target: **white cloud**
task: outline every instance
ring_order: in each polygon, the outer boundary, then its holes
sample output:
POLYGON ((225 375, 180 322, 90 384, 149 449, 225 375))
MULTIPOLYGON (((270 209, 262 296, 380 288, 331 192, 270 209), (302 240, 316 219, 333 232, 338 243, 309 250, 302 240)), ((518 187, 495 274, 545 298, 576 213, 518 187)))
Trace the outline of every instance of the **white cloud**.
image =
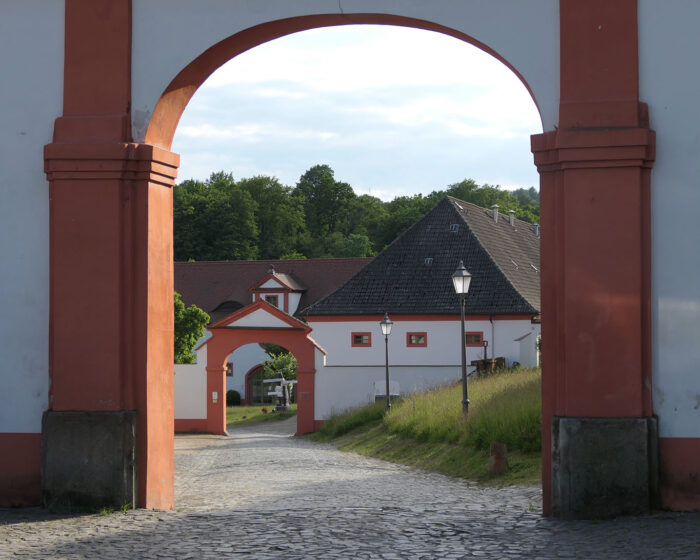
POLYGON ((179 130, 180 134, 185 137, 218 141, 224 139, 238 140, 251 143, 263 142, 271 139, 298 140, 314 140, 327 141, 338 136, 336 132, 291 128, 271 124, 259 123, 243 124, 230 127, 213 125, 207 123, 194 125, 182 125, 179 130))
POLYGON ((527 90, 506 66, 470 45, 436 33, 383 26, 356 26, 305 31, 260 46, 240 55, 214 73, 193 97, 179 125, 172 148, 182 156, 181 177, 207 178, 212 171, 232 171, 236 177, 269 174, 292 186, 306 169, 318 163, 329 163, 338 178, 349 182, 358 191, 388 199, 399 194, 426 193, 467 177, 492 184, 530 186, 539 183, 529 148, 529 135, 541 131, 539 116, 527 90))
POLYGON ((237 84, 265 83, 272 78, 300 85, 311 90, 328 91, 344 91, 351 87, 356 90, 376 88, 378 84, 389 87, 430 84, 439 85, 461 84, 480 87, 486 82, 492 87, 523 87, 518 78, 501 62, 468 43, 438 33, 406 28, 379 26, 347 26, 349 27, 316 29, 278 39, 241 54, 215 72, 207 82, 210 87, 220 87, 237 84))

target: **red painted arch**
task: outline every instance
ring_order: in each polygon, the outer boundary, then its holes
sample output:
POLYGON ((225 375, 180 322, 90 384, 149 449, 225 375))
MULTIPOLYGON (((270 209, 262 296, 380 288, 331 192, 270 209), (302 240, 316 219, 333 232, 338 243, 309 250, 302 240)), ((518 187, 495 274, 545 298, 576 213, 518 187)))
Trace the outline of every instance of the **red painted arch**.
MULTIPOLYGON (((210 328, 212 336, 207 342, 207 431, 211 433, 224 434, 226 429, 225 383, 225 369, 229 356, 238 348, 247 344, 268 343, 284 347, 296 357, 298 364, 297 394, 298 398, 297 435, 314 432, 314 394, 315 354, 318 347, 308 336, 310 329, 282 328, 277 329, 234 327, 224 326, 231 321, 227 317, 210 328), (214 391, 220 396, 215 403, 212 397, 214 391)), ((253 304, 247 308, 264 307, 279 310, 261 301, 253 304)))
POLYGON ((170 149, 177 125, 189 101, 196 91, 215 70, 239 54, 264 43, 293 33, 316 28, 363 24, 386 25, 408 27, 441 33, 469 43, 496 58, 504 64, 517 76, 527 89, 539 111, 539 106, 530 86, 516 68, 497 52, 485 44, 464 33, 448 27, 424 20, 389 14, 357 13, 359 14, 327 14, 303 16, 272 21, 249 28, 227 38, 212 46, 185 67, 166 88, 155 107, 148 126, 145 138, 146 143, 170 149))

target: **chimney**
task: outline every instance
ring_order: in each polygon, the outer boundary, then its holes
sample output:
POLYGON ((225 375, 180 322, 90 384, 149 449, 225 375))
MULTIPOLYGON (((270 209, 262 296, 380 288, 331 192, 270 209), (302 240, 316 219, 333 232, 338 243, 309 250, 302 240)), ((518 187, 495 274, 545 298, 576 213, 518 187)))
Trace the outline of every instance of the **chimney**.
POLYGON ((509 221, 511 226, 514 226, 514 220, 515 212, 514 210, 510 210, 508 211, 509 215, 509 221))
POLYGON ((536 236, 539 236, 539 225, 537 224, 533 224, 533 231, 536 236))
POLYGON ((495 204, 492 206, 493 212, 493 218, 495 223, 498 223, 498 218, 499 214, 498 211, 499 205, 495 204))

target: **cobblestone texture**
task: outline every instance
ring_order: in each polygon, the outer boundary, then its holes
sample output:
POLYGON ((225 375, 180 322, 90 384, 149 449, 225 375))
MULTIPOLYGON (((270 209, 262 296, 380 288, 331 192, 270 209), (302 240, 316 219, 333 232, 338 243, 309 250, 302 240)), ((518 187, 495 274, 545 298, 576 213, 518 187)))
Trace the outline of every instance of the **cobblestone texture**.
POLYGON ((392 559, 527 558, 546 559, 575 558, 598 559, 700 559, 700 514, 662 513, 650 516, 601 522, 562 522, 540 517, 540 490, 535 487, 515 487, 503 490, 480 488, 470 483, 354 455, 292 436, 295 419, 232 430, 231 437, 203 436, 177 436, 176 441, 176 510, 168 512, 139 510, 108 515, 57 516, 36 509, 0 510, 0 558, 103 559, 144 558, 217 559, 221 558, 290 559, 392 559))

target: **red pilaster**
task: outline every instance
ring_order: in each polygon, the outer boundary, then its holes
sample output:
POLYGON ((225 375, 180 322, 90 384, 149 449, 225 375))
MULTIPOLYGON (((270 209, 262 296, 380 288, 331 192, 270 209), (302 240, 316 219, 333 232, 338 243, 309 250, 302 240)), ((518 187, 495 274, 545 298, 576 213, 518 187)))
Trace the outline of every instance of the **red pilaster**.
POLYGON ((50 408, 54 410, 93 411, 138 410, 139 501, 142 507, 172 508, 173 382, 172 364, 173 330, 172 297, 173 288, 172 215, 172 187, 178 163, 177 155, 150 146, 125 143, 82 144, 57 142, 45 148, 46 173, 50 183, 51 245, 50 294, 50 352, 51 374, 50 408))
POLYGON ((301 367, 298 371, 297 388, 298 411, 297 426, 297 436, 316 431, 316 426, 314 420, 315 392, 315 369, 311 370, 302 370, 301 367))
POLYGON ((50 185, 51 238, 50 309, 50 409, 55 410, 100 411, 138 410, 139 506, 170 509, 173 504, 173 383, 172 375, 173 317, 172 187, 179 162, 178 156, 162 149, 131 143, 130 119, 131 91, 131 0, 66 0, 66 24, 63 116, 56 120, 53 143, 45 148, 45 166, 50 185))
MULTIPOLYGON (((207 429, 207 433, 218 434, 222 435, 226 433, 226 391, 225 368, 220 365, 220 360, 214 360, 216 354, 212 352, 215 355, 208 358, 209 364, 206 369, 207 373, 207 419, 206 423, 207 429)), ((223 356, 225 361, 227 356, 223 356)), ((209 350, 211 353, 211 346, 209 350)))
POLYGON ((636 0, 594 1, 561 0, 561 104, 558 130, 532 137, 532 148, 541 177, 541 227, 543 366, 543 483, 545 514, 551 510, 551 424, 552 415, 588 417, 643 417, 651 415, 650 328, 650 221, 649 198, 650 168, 654 158, 654 134, 649 130, 646 106, 638 101, 636 0))

